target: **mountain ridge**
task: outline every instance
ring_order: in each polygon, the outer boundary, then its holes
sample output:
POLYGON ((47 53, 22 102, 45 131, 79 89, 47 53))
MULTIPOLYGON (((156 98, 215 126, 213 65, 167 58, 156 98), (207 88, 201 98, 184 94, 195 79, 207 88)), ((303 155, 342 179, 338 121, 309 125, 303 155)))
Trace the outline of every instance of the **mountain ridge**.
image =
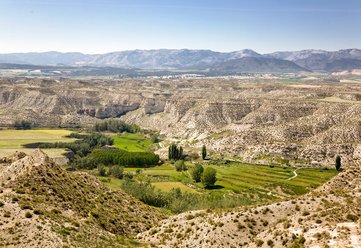
POLYGON ((219 67, 229 72, 233 72, 238 67, 237 72, 279 72, 324 71, 339 71, 357 69, 361 69, 361 49, 352 48, 335 51, 317 50, 284 51, 271 53, 261 54, 250 49, 246 49, 230 52, 220 52, 203 49, 158 49, 144 50, 138 49, 134 50, 118 51, 102 54, 85 54, 77 52, 69 52, 65 53, 53 51, 46 52, 18 53, 14 53, 0 54, 0 63, 26 64, 37 65, 91 66, 100 67, 109 67, 137 69, 180 70, 184 69, 189 70, 214 70, 214 67, 219 67), (244 63, 245 58, 257 58, 257 60, 249 60, 252 64, 241 66, 237 65, 241 59, 244 63), (262 66, 254 63, 255 61, 262 62, 262 66), (287 68, 279 69, 280 64, 287 68), (234 69, 229 70, 226 70, 226 66, 234 69), (237 63, 232 66, 232 62, 237 63))

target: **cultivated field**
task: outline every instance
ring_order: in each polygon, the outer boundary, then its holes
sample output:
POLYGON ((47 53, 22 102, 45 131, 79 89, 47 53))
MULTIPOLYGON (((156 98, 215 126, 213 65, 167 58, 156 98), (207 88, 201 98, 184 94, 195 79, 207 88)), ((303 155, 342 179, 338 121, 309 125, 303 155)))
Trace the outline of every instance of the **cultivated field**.
MULTIPOLYGON (((12 154, 16 151, 22 151, 26 153, 35 149, 31 148, 27 148, 23 147, 25 144, 41 142, 70 142, 76 139, 67 138, 66 136, 73 132, 72 131, 61 129, 35 129, 33 130, 0 130, 0 157, 3 157, 12 154)), ((55 158, 62 157, 66 149, 59 149, 43 149, 50 157, 55 158)))
MULTIPOLYGON (((205 190, 201 183, 194 183, 191 177, 191 172, 193 165, 187 162, 188 170, 179 172, 170 164, 143 169, 135 168, 124 168, 125 172, 133 174, 136 179, 140 181, 150 181, 154 188, 166 192, 178 188, 183 192, 207 194, 223 194, 240 195, 243 197, 246 204, 259 203, 263 203, 280 199, 301 195, 323 184, 337 174, 337 171, 333 169, 320 169, 302 168, 298 169, 289 167, 273 167, 262 165, 250 164, 246 164, 238 162, 232 162, 226 165, 218 165, 215 163, 208 165, 204 163, 204 167, 210 166, 217 170, 217 181, 214 187, 209 190, 205 190)), ((120 188, 122 180, 112 178, 108 178, 106 184, 114 188, 120 188)))
POLYGON ((142 152, 146 151, 151 144, 151 140, 142 136, 142 135, 134 133, 122 133, 122 134, 115 136, 113 136, 114 142, 114 146, 119 148, 130 152, 142 152))

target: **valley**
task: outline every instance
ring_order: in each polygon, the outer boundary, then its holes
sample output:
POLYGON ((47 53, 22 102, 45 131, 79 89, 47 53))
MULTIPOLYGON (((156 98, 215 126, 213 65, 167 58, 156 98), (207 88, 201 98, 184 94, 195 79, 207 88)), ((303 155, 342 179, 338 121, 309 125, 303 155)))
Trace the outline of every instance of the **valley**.
POLYGON ((97 79, 3 78, 0 83, 0 127, 1 168, 0 213, 1 245, 11 247, 35 244, 39 247, 150 247, 310 247, 324 245, 331 247, 352 247, 359 244, 360 189, 358 185, 361 150, 361 110, 358 77, 349 83, 340 82, 349 76, 315 74, 297 75, 258 74, 238 77, 163 79, 155 78, 112 80, 97 79), (214 185, 206 186, 204 179, 196 181, 193 173, 199 165, 206 171, 213 168, 217 176, 214 185), (182 148, 182 159, 169 159, 171 145, 182 148), (336 171, 335 165, 335 156, 342 158, 342 170, 336 171), (202 158, 203 146, 207 149, 206 157, 202 158), (21 228, 21 237, 12 233, 21 228), (28 130, 13 130, 16 128, 32 128, 28 130))

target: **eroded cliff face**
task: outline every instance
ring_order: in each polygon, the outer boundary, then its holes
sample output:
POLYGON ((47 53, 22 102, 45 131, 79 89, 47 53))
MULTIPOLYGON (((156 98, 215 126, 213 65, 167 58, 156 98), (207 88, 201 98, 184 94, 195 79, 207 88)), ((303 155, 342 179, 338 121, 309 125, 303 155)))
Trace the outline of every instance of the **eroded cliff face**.
POLYGON ((0 126, 11 126, 15 120, 27 119, 41 126, 80 126, 89 125, 102 118, 119 117, 128 122, 135 123, 145 128, 157 130, 169 138, 177 138, 196 146, 206 145, 212 150, 239 156, 248 162, 269 156, 278 157, 304 164, 333 163, 335 154, 339 154, 346 160, 360 159, 361 129, 361 103, 359 99, 361 86, 357 84, 314 83, 280 83, 275 79, 252 80, 248 79, 208 79, 156 80, 156 79, 112 81, 97 80, 81 81, 72 80, 26 79, 2 79, 0 91, 0 126))

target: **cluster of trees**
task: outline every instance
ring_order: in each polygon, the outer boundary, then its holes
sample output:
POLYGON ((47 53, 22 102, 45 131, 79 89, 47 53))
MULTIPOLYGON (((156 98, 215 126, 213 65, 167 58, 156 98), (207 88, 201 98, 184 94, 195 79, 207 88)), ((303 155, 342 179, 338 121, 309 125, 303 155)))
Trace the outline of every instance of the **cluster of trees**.
POLYGON ((97 123, 96 123, 94 127, 95 131, 99 132, 108 131, 116 133, 128 132, 129 133, 135 133, 140 131, 140 127, 134 124, 128 124, 120 120, 114 119, 109 119, 101 121, 97 123))
POLYGON ((107 165, 119 165, 127 167, 137 167, 139 168, 150 167, 158 164, 159 160, 159 156, 153 153, 149 152, 129 152, 117 149, 94 149, 92 153, 89 156, 89 158, 96 162, 95 163, 107 165))
POLYGON ((104 135, 100 133, 93 133, 89 135, 78 134, 70 135, 73 137, 77 138, 81 138, 81 139, 71 143, 66 142, 44 143, 39 144, 39 148, 66 148, 70 150, 78 157, 84 157, 88 155, 94 148, 101 147, 108 145, 112 145, 113 144, 113 140, 111 137, 104 135))
POLYGON ((205 170, 202 165, 198 164, 196 164, 191 173, 192 177, 195 182, 202 182, 205 188, 213 187, 217 179, 216 176, 216 171, 215 169, 211 167, 207 167, 205 170))
POLYGON ((15 121, 14 126, 15 129, 18 130, 27 130, 32 129, 33 125, 32 123, 24 120, 20 121, 15 121))
POLYGON ((175 144, 171 144, 168 149, 168 159, 171 160, 178 160, 183 158, 183 149, 180 145, 179 147, 175 144))
POLYGON ((123 177, 125 178, 121 186, 124 191, 145 203, 152 206, 165 208, 168 209, 174 213, 180 213, 186 211, 197 209, 220 208, 230 208, 245 204, 243 197, 234 195, 235 196, 224 197, 223 193, 219 192, 213 192, 210 194, 203 194, 183 192, 178 188, 177 189, 173 189, 169 192, 165 192, 155 189, 153 185, 150 182, 138 181, 123 177))

